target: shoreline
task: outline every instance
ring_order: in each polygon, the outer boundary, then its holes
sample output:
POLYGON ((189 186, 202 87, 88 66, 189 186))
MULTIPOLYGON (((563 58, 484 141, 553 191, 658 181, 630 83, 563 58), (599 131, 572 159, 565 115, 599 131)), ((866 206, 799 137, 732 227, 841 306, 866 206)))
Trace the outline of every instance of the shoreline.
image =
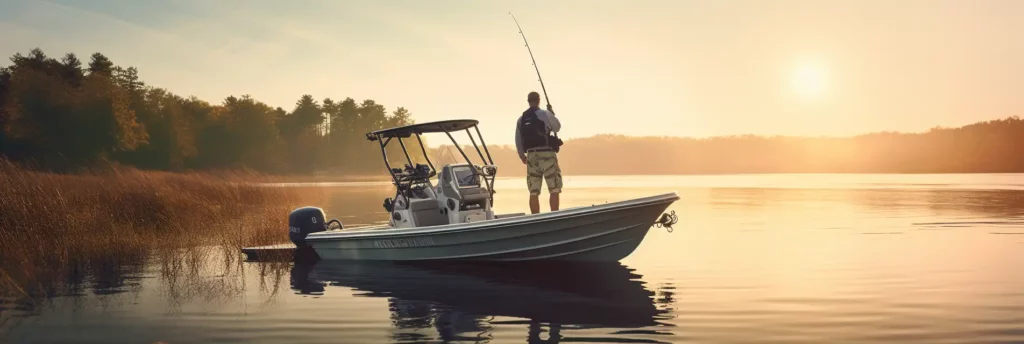
MULTIPOLYGON (((381 182, 390 183, 393 179, 388 175, 314 175, 303 174, 289 175, 270 175, 241 171, 158 171, 136 170, 143 173, 152 173, 172 175, 187 175, 244 182, 272 184, 279 183, 344 183, 381 182)), ((822 176, 924 176, 933 175, 937 176, 974 175, 1023 175, 1024 171, 1016 172, 736 172, 702 173, 603 173, 599 172, 582 174, 568 173, 562 172, 562 178, 581 177, 712 177, 737 176, 783 176, 787 175, 822 176)), ((499 173, 497 178, 526 178, 526 173, 504 174, 499 173)), ((85 173, 73 173, 39 172, 60 176, 67 176, 88 175, 85 173)))

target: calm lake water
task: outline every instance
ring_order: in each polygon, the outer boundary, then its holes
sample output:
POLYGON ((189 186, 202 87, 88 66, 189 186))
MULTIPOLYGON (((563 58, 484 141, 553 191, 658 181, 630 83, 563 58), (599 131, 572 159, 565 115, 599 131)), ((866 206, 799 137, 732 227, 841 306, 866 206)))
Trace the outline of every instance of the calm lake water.
MULTIPOLYGON (((218 251, 98 268, 70 292, 35 307, 3 307, 0 314, 0 343, 94 342, 99 343, 233 343, 416 343, 439 342, 496 343, 750 343, 1024 343, 1024 174, 994 175, 783 175, 566 177, 562 207, 582 206, 675 191, 683 198, 671 207, 680 216, 673 232, 654 227, 636 252, 616 265, 432 265, 319 263, 314 266, 259 262, 226 262, 218 251)), ((392 192, 387 183, 329 183, 317 185, 276 185, 282 187, 305 187, 329 197, 324 210, 349 226, 386 220, 381 203, 392 192)), ((529 212, 524 180, 499 179, 495 205, 500 212, 529 212)))

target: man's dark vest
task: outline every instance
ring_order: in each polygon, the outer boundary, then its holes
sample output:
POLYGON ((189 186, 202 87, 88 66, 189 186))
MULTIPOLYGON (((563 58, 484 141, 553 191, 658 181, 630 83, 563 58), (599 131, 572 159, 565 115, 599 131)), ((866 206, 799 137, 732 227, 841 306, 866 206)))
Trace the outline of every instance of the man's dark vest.
POLYGON ((518 124, 524 147, 524 150, 540 147, 548 146, 548 133, 545 122, 540 119, 535 113, 539 108, 532 107, 524 112, 518 124))

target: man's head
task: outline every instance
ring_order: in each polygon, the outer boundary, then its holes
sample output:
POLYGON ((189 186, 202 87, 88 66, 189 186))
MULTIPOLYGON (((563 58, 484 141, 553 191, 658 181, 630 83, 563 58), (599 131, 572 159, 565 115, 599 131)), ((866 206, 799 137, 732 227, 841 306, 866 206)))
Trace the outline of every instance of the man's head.
POLYGON ((528 94, 528 102, 531 107, 539 107, 540 101, 540 94, 537 92, 533 91, 528 94))

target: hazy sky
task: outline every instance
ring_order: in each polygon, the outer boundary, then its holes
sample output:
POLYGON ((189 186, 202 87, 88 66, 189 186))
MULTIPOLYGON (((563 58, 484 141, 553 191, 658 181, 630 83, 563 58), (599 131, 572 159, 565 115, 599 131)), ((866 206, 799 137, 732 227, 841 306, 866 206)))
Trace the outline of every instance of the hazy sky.
POLYGON ((844 135, 883 130, 920 131, 935 126, 955 126, 1024 113, 1024 1, 889 1, 875 0, 843 1, 638 1, 395 1, 57 0, 0 0, 0 55, 9 56, 38 47, 53 57, 73 51, 86 61, 92 52, 102 52, 119 65, 139 67, 143 80, 184 96, 194 95, 217 104, 230 95, 249 94, 269 104, 291 109, 302 94, 339 99, 374 99, 391 109, 406 106, 418 122, 455 118, 479 118, 488 143, 512 143, 515 119, 526 108, 526 92, 540 88, 527 51, 508 12, 514 12, 528 37, 563 128, 562 138, 599 134, 706 136, 737 134, 844 135))

